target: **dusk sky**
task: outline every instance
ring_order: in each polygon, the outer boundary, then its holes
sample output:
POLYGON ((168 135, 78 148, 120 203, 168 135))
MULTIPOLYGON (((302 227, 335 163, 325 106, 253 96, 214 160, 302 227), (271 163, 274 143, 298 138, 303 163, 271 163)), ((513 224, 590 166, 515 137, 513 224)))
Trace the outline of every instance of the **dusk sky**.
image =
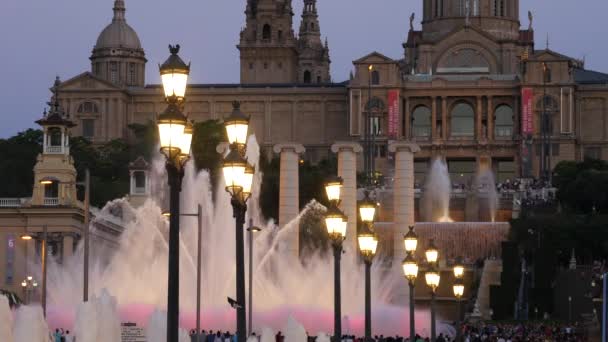
MULTIPOLYGON (((6 138, 35 125, 33 121, 41 117, 46 102, 50 96, 49 88, 57 75, 66 80, 90 69, 89 56, 99 33, 111 21, 113 0, 0 0, 0 64, 3 68, 0 95, 2 110, 0 118, 0 138, 6 138)), ((181 57, 192 62, 191 83, 239 83, 239 56, 236 47, 240 30, 244 25, 245 0, 174 0, 168 1, 126 0, 128 22, 138 33, 148 58, 146 83, 159 83, 157 64, 168 57, 167 44, 179 42, 182 46, 181 57)), ((416 27, 420 26, 422 0, 318 0, 322 34, 328 37, 332 62, 331 68, 333 81, 346 81, 352 66, 352 62, 374 50, 396 59, 403 58, 402 44, 407 34, 410 13, 416 12, 416 27)), ((537 48, 544 48, 548 32, 551 49, 576 58, 585 58, 587 69, 608 72, 608 26, 605 19, 608 8, 608 0, 520 0, 522 26, 528 26, 527 10, 533 11, 537 48)), ((293 0, 295 13, 293 30, 298 31, 303 0, 293 0)))

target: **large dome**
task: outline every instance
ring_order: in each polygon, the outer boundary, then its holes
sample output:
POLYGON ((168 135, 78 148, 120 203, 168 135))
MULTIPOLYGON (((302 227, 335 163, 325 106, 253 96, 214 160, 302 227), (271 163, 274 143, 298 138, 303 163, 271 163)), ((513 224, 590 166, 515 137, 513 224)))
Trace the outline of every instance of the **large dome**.
POLYGON ((134 29, 123 20, 114 20, 111 24, 106 27, 101 33, 98 38, 95 47, 96 49, 109 48, 118 48, 141 49, 141 44, 138 36, 134 29))
POLYGON ((97 40, 95 47, 95 49, 114 48, 141 49, 141 43, 137 34, 133 28, 127 24, 125 17, 125 7, 124 0, 116 0, 113 8, 114 16, 111 24, 110 24, 102 31, 97 40))

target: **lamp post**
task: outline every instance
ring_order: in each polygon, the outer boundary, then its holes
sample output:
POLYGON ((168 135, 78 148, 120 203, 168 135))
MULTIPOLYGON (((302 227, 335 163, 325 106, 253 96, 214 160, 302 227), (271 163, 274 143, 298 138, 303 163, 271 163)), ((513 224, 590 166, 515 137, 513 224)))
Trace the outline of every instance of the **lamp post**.
POLYGON ((456 341, 460 341, 461 339, 461 329, 460 324, 462 317, 462 302, 461 300, 463 296, 464 292, 464 283, 462 278, 457 277, 453 286, 453 292, 456 298, 457 298, 458 308, 458 317, 456 327, 456 341))
MULTIPOLYGON (((197 212, 189 214, 185 213, 180 213, 180 216, 185 217, 197 217, 197 258, 197 265, 196 294, 197 298, 196 321, 197 337, 200 333, 201 311, 201 266, 202 244, 202 206, 199 204, 197 207, 197 212)), ((171 216, 170 212, 164 212, 163 215, 167 217, 171 216)))
POLYGON ((159 67, 166 101, 168 105, 165 111, 158 116, 157 123, 160 140, 160 150, 166 159, 166 167, 170 192, 169 242, 168 271, 167 335, 167 342, 173 342, 178 340, 179 319, 179 253, 180 197, 181 187, 184 174, 184 167, 189 158, 192 136, 192 128, 182 111, 190 68, 178 55, 180 49, 179 45, 173 46, 169 45, 171 56, 159 67))
POLYGON ((404 246, 407 254, 405 259, 402 264, 404 275, 408 281, 409 289, 410 328, 410 341, 415 341, 415 295, 414 297, 415 284, 419 268, 415 258, 415 254, 418 243, 418 238, 414 231, 414 226, 410 226, 408 232, 404 237, 404 246))
POLYGON ((338 207, 340 200, 340 194, 343 183, 342 178, 336 177, 326 182, 325 187, 327 196, 330 203, 329 207, 325 215, 325 220, 326 226, 332 246, 334 254, 334 341, 340 341, 341 337, 341 291, 340 264, 343 247, 343 242, 346 236, 347 222, 347 218, 344 214, 338 207))
POLYGON ((440 272, 438 266, 438 259, 439 253, 437 249, 434 244, 434 240, 431 240, 429 246, 425 252, 427 261, 429 268, 426 272, 425 275, 426 284, 431 288, 431 341, 434 342, 436 341, 436 292, 440 282, 440 272))
POLYGON ((371 341, 371 266, 377 249, 378 243, 377 238, 373 232, 373 226, 376 209, 376 203, 369 198, 369 193, 366 191, 364 200, 359 204, 359 212, 363 227, 362 228, 358 236, 359 248, 365 264, 365 341, 367 342, 371 341))
POLYGON ((28 276, 22 281, 21 285, 24 291, 25 301, 26 304, 29 304, 31 301, 31 292, 37 288, 38 284, 33 278, 32 276, 28 276))
POLYGON ((252 329, 253 315, 253 296, 252 298, 253 290, 253 234, 256 232, 260 232, 262 228, 253 225, 253 221, 251 218, 249 222, 249 226, 247 229, 248 233, 249 251, 249 277, 248 281, 249 283, 248 306, 249 310, 248 324, 248 335, 251 335, 253 331, 252 329))
POLYGON ((48 232, 47 225, 44 225, 42 234, 26 233, 21 236, 21 239, 25 241, 35 240, 41 242, 41 253, 42 279, 41 300, 41 304, 43 312, 44 317, 46 317, 46 301, 47 293, 46 295, 47 281, 47 252, 48 232))
MULTIPOLYGON (((84 244, 83 277, 83 301, 88 302, 89 286, 89 269, 90 231, 89 227, 90 219, 90 172, 89 168, 85 168, 85 180, 82 182, 71 183, 73 182, 58 182, 61 184, 74 184, 78 186, 83 186, 85 190, 84 197, 84 214, 83 222, 84 244)), ((54 184, 55 180, 45 178, 39 181, 41 185, 54 184)))
POLYGON ((246 140, 248 135, 249 117, 240 111, 240 102, 233 102, 233 111, 229 117, 224 120, 224 122, 230 146, 230 150, 223 162, 223 172, 226 185, 226 191, 231 195, 231 204, 233 208, 233 217, 235 218, 236 256, 236 296, 237 304, 236 308, 237 316, 237 337, 238 341, 245 341, 247 332, 246 319, 245 275, 244 256, 244 232, 245 216, 247 208, 247 201, 251 194, 253 178, 255 171, 249 164, 245 158, 246 140))

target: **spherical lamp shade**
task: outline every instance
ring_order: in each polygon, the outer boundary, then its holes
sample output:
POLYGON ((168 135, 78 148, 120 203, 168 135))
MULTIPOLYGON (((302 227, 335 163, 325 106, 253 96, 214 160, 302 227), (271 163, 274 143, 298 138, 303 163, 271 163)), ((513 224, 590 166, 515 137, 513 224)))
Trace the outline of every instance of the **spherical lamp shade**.
POLYGON ((431 240, 429 246, 425 252, 426 258, 428 263, 431 264, 436 263, 438 259, 439 255, 438 249, 436 248, 434 244, 434 240, 431 240))
POLYGON ((327 196, 329 201, 332 202, 338 202, 340 199, 341 189, 343 185, 343 180, 339 177, 333 177, 326 182, 325 187, 327 196))
POLYGON ((226 190, 233 196, 238 194, 242 192, 244 188, 246 182, 245 177, 246 179, 245 172, 248 166, 247 161, 235 150, 231 150, 225 159, 222 166, 224 178, 226 185, 226 190))
POLYGON ((361 219, 362 222, 369 224, 369 223, 373 223, 375 217, 376 209, 377 207, 376 202, 372 201, 366 193, 366 196, 364 200, 360 202, 359 208, 359 212, 361 219))
POLYGON ((346 235, 347 223, 347 219, 345 215, 335 206, 330 206, 325 215, 326 227, 331 239, 343 239, 346 235))
POLYGON ((187 121, 186 117, 181 113, 176 105, 169 105, 165 112, 159 115, 157 122, 160 140, 161 150, 162 153, 169 158, 173 158, 181 153, 181 147, 184 146, 184 137, 183 137, 187 121))
POLYGON ((243 178, 243 195, 245 200, 246 200, 251 196, 252 190, 253 180, 255 172, 255 168, 252 166, 248 164, 245 170, 243 178))
POLYGON ((418 272, 419 268, 417 263, 412 253, 408 253, 402 264, 403 271, 404 275, 410 282, 414 282, 418 275, 418 272))
POLYGON ((235 101, 233 104, 233 110, 230 116, 224 119, 224 126, 225 126, 229 144, 245 145, 247 141, 249 124, 250 118, 246 115, 240 110, 240 103, 235 101))
POLYGON ((414 226, 410 226, 409 229, 408 233, 404 236, 404 243, 406 252, 410 253, 414 253, 416 251, 418 243, 418 238, 414 231, 414 226))
POLYGON ((191 123, 187 123, 187 125, 185 126, 179 146, 180 150, 180 156, 187 157, 189 157, 190 154, 193 135, 194 129, 193 125, 191 123))
POLYGON ((464 265, 460 262, 458 262, 454 265, 453 270, 453 271, 455 278, 459 279, 463 278, 465 270, 465 269, 464 265))
POLYGON ((25 288, 27 285, 26 281, 24 281, 26 280, 22 281, 21 286, 25 288))
POLYGON ((459 280, 455 282, 453 286, 453 292, 455 297, 459 299, 463 297, 464 293, 464 283, 460 280, 459 280))
POLYGON ((169 48, 171 55, 160 67, 160 71, 165 97, 168 99, 184 100, 188 78, 190 70, 190 66, 184 63, 182 59, 178 55, 180 49, 180 45, 172 46, 170 44, 169 48))
POLYGON ((438 288, 440 280, 440 276, 439 272, 435 269, 433 268, 425 273, 425 280, 427 285, 434 291, 438 288))

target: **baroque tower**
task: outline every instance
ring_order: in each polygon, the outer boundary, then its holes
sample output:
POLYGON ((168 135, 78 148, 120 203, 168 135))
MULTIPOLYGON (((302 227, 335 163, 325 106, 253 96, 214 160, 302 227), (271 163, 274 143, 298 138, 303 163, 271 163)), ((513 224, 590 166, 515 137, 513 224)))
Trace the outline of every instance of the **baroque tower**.
POLYGON ((292 25, 293 13, 291 0, 248 0, 246 11, 246 27, 241 31, 239 44, 241 67, 241 83, 246 84, 273 83, 294 83, 297 79, 298 58, 297 53, 297 41, 294 34, 292 25))
POLYGON ((125 14, 126 10, 124 0, 115 0, 113 9, 114 15, 112 21, 100 34, 94 47, 90 58, 93 74, 100 78, 122 87, 143 87, 145 83, 145 67, 146 61, 145 54, 138 36, 134 29, 127 24, 125 14))
POLYGON ((321 40, 321 34, 316 4, 316 0, 304 0, 304 6, 299 34, 298 47, 298 53, 299 57, 298 66, 298 81, 301 83, 327 83, 331 81, 330 74, 330 64, 329 51, 327 39, 324 46, 321 40))

